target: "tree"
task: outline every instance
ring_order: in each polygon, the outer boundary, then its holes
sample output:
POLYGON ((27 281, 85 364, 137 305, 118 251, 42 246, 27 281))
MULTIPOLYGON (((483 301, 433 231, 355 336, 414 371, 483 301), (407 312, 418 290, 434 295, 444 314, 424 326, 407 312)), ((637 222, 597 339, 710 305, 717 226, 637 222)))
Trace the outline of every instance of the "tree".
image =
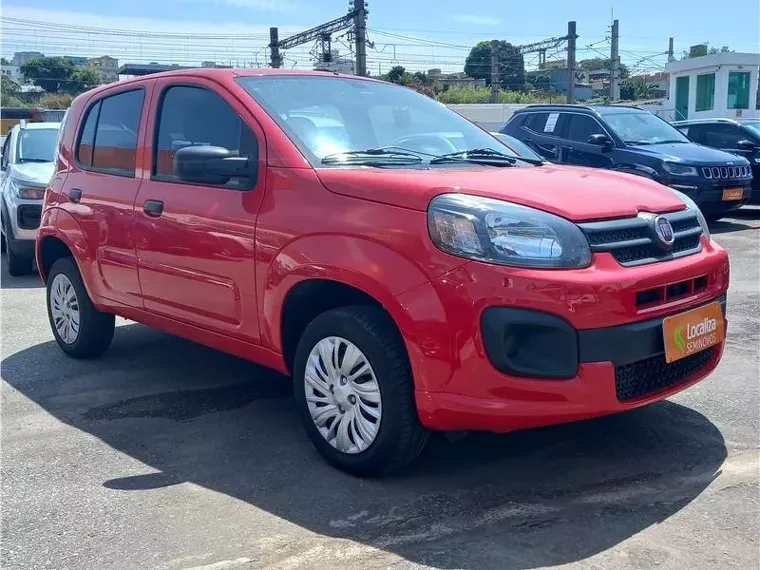
MULTIPOLYGON (((499 83, 502 88, 509 90, 525 90, 526 85, 525 78, 525 69, 523 56, 518 48, 504 41, 497 41, 497 58, 499 83)), ((484 79, 489 86, 491 82, 491 55, 492 50, 490 41, 482 41, 472 48, 466 59, 464 70, 468 76, 478 79, 484 79)))
POLYGON ((19 106, 21 102, 20 103, 19 95, 21 90, 19 85, 11 79, 4 75, 0 75, 0 105, 3 107, 12 107, 19 106))
POLYGON ((61 93, 78 94, 99 85, 99 75, 93 70, 76 68, 71 61, 58 57, 41 57, 27 61, 21 67, 21 73, 46 92, 51 93, 61 93))
POLYGON ((403 78, 406 73, 404 66, 393 66, 386 75, 387 81, 395 83, 402 83, 403 78))
POLYGON ((10 65, 10 61, 3 57, 1 58, 0 59, 0 64, 5 65, 10 65))
POLYGON ((91 69, 75 69, 71 76, 68 86, 63 91, 70 94, 78 94, 93 88, 100 84, 100 77, 98 73, 91 69))

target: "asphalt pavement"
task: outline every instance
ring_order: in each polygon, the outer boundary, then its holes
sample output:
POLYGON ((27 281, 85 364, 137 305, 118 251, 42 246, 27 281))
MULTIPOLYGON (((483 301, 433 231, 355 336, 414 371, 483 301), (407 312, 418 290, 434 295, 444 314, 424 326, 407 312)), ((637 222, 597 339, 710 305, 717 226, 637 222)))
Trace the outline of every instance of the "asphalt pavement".
POLYGON ((640 410, 597 420, 503 435, 471 434, 455 444, 437 436, 415 464, 387 478, 362 481, 327 467, 308 442, 297 419, 287 379, 266 369, 133 323, 120 321, 112 348, 98 361, 80 362, 66 358, 55 345, 46 317, 44 291, 38 277, 13 278, 2 272, 2 411, 2 569, 230 570, 323 568, 472 569, 584 568, 625 570, 733 568, 747 570, 760 568, 760 208, 746 208, 713 226, 715 238, 730 251, 732 273, 727 350, 719 368, 709 379, 664 402, 640 410))

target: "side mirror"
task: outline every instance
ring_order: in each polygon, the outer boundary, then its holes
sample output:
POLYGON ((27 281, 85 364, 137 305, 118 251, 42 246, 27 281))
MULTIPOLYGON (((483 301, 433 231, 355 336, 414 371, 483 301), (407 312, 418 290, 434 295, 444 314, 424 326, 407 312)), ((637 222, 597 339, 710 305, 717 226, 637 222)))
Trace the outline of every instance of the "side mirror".
POLYGON ((178 150, 174 157, 174 170, 177 176, 183 181, 202 184, 217 185, 225 184, 232 178, 248 178, 254 181, 257 174, 258 160, 254 158, 242 157, 235 155, 226 148, 214 146, 188 146, 178 150))
POLYGON ((741 139, 736 144, 737 148, 743 150, 752 151, 760 149, 760 145, 748 139, 741 139))
POLYGON ((607 148, 611 147, 613 145, 613 141, 605 134, 594 134, 588 137, 587 143, 595 145, 600 146, 607 148))

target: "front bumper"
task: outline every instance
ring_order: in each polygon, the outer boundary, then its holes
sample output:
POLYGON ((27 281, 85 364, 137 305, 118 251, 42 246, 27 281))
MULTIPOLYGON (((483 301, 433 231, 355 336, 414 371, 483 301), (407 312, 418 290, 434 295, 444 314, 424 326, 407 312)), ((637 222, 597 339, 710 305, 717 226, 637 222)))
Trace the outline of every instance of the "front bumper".
POLYGON ((709 182, 705 180, 699 180, 695 183, 678 180, 670 180, 663 183, 684 193, 697 203, 703 213, 708 214, 734 210, 752 201, 752 179, 741 179, 739 180, 724 180, 709 182), (740 187, 743 191, 743 197, 739 200, 723 200, 723 191, 727 189, 735 189, 740 187))
POLYGON ((15 197, 9 199, 6 197, 4 204, 10 228, 4 228, 5 233, 9 237, 9 241, 25 242, 27 241, 33 244, 37 236, 41 218, 42 204, 42 200, 28 200, 15 197))
POLYGON ((663 318, 718 300, 724 303, 729 274, 728 255, 715 243, 704 238, 701 253, 660 263, 624 268, 609 254, 595 254, 593 266, 584 270, 542 271, 501 268, 473 262, 457 268, 430 285, 432 291, 420 288, 398 297, 410 314, 423 320, 416 329, 403 327, 416 384, 415 398, 420 418, 424 425, 435 430, 485 430, 501 432, 586 419, 627 410, 664 398, 701 380, 716 367, 723 353, 723 344, 669 365, 665 363, 661 324, 663 318), (484 327, 487 313, 497 308, 519 309, 527 313, 536 312, 561 320, 571 335, 577 335, 577 346, 548 336, 546 344, 522 363, 551 362, 554 375, 526 367, 504 371, 490 355, 484 327), (674 296, 665 295, 652 304, 642 294, 659 288, 672 289, 674 296), (437 295, 443 301, 440 311, 433 310, 427 295, 437 295), (682 292, 672 284, 700 283, 682 292), (570 358, 572 369, 563 368, 570 358))

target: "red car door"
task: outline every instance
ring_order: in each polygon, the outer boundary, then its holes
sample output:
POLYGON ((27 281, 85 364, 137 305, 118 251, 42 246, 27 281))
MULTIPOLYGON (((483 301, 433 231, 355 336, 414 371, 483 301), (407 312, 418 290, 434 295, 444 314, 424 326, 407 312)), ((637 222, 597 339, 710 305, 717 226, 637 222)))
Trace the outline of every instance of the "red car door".
POLYGON ((255 222, 264 192, 265 137, 259 125, 242 103, 214 82, 197 77, 178 77, 159 80, 155 88, 155 102, 149 115, 150 143, 145 155, 150 157, 151 167, 140 189, 135 208, 135 231, 139 278, 145 309, 193 325, 251 342, 259 342, 259 333, 255 281, 255 222), (174 172, 174 155, 178 149, 192 145, 207 145, 223 147, 240 155, 256 157, 259 163, 257 180, 233 178, 221 185, 203 185, 181 181, 174 172))
POLYGON ((78 127, 73 167, 66 179, 62 207, 73 219, 72 223, 85 233, 89 250, 87 256, 81 259, 82 271, 90 271, 90 278, 86 279, 96 297, 138 307, 142 304, 138 278, 133 226, 134 218, 134 202, 142 182, 140 149, 144 144, 147 117, 141 112, 148 106, 151 93, 151 81, 139 85, 109 90, 88 101, 78 127))

